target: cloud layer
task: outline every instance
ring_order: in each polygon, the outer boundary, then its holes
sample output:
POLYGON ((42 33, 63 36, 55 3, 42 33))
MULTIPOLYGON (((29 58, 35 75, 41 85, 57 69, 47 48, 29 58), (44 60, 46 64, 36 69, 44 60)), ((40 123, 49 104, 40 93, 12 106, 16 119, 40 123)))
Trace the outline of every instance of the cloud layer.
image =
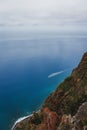
POLYGON ((83 25, 85 26, 87 23, 87 0, 52 0, 0 0, 0 26, 35 26, 50 26, 67 25, 71 24, 76 25, 76 24, 83 25))

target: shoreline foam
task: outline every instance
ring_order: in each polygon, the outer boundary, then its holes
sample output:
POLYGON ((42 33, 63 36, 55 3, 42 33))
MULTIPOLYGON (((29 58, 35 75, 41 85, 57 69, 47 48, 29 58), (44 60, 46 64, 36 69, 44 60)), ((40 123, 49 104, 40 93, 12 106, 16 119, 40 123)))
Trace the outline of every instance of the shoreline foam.
POLYGON ((21 118, 17 119, 11 129, 12 130, 13 130, 17 123, 18 123, 32 116, 33 114, 28 115, 30 116, 19 117, 21 118))
MULTIPOLYGON (((18 118, 15 122, 11 129, 12 130, 15 128, 16 124, 17 124, 26 119, 32 116, 34 114, 30 114, 30 115, 18 118)), ((40 111, 39 109, 36 113, 40 112, 40 111)))

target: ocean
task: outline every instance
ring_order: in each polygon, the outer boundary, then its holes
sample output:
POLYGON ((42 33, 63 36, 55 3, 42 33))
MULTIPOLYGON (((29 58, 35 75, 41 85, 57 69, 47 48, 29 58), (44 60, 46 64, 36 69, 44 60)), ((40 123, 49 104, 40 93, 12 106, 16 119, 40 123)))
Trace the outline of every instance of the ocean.
POLYGON ((87 51, 87 36, 75 35, 60 35, 57 32, 52 34, 48 33, 34 33, 26 32, 18 33, 20 32, 15 33, 9 32, 0 32, 0 129, 3 130, 11 130, 12 127, 16 120, 21 117, 27 116, 33 112, 39 110, 44 101, 49 94, 56 89, 57 86, 68 76, 69 76, 73 69, 77 66, 80 61, 83 54, 83 53, 87 51))

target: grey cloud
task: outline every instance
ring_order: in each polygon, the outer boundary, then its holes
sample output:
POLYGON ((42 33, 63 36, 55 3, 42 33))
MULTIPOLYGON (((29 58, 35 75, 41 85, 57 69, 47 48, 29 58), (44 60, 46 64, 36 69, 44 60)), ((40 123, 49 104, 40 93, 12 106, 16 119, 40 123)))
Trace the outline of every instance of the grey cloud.
POLYGON ((32 25, 47 25, 52 26, 50 25, 55 25, 66 24, 64 25, 71 24, 83 24, 83 25, 87 23, 87 5, 87 1, 85 0, 50 0, 4 0, 0 0, 0 26, 4 25, 7 26, 15 26, 32 25))

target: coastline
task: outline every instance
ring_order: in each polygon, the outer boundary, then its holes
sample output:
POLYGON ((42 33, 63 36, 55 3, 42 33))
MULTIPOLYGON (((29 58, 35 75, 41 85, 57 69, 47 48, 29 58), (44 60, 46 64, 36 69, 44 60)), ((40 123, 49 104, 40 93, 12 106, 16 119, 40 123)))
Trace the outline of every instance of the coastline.
POLYGON ((12 130, 14 129, 17 124, 26 119, 32 116, 34 114, 30 114, 30 115, 18 118, 15 122, 11 129, 12 130))
MULTIPOLYGON (((21 117, 16 120, 11 129, 12 130, 14 130, 15 126, 22 121, 23 121, 29 118, 33 115, 33 113, 27 116, 21 117)), ((37 111, 35 112, 37 113, 41 111, 39 110, 37 111)))
MULTIPOLYGON (((26 116, 18 118, 14 123, 11 129, 12 130, 14 130, 15 126, 22 121, 23 121, 29 118, 33 115, 33 111, 32 113, 26 116)), ((59 71, 60 72, 51 73, 53 74, 48 75, 48 78, 51 78, 57 75, 61 75, 60 74, 65 72, 66 71, 70 70, 71 68, 68 69, 59 71)), ((40 111, 40 109, 35 112, 36 113, 40 112, 40 111)), ((42 106, 42 105, 41 104, 41 106, 42 106)))
POLYGON ((22 130, 20 129, 27 130, 55 130, 59 130, 68 129, 66 130, 76 129, 81 130, 87 127, 87 121, 86 123, 87 118, 86 113, 87 104, 86 106, 87 100, 87 94, 86 90, 87 84, 87 66, 86 62, 87 57, 87 53, 85 53, 82 58, 80 62, 76 68, 74 69, 73 70, 70 76, 69 76, 58 86, 56 90, 47 97, 42 107, 42 109, 28 116, 21 118, 18 119, 15 123, 12 128, 12 130, 22 130), (31 116, 33 117, 30 117, 31 116))

